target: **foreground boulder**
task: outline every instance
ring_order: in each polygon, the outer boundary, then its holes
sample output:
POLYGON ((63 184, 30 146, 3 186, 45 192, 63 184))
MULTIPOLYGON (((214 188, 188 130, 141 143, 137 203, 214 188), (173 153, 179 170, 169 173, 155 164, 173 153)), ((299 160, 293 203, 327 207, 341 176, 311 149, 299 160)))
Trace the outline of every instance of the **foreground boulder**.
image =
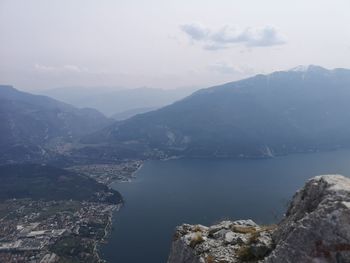
POLYGON ((276 262, 281 262, 282 257, 287 262, 350 262, 350 179, 339 175, 329 175, 325 176, 318 176, 310 180, 293 198, 285 217, 279 225, 273 236, 277 247, 265 261, 269 263, 276 262))
POLYGON ((233 263, 238 262, 287 263, 323 263, 330 262, 345 263, 350 262, 350 179, 339 175, 316 176, 307 182, 305 186, 295 194, 284 218, 277 226, 259 226, 251 220, 227 221, 208 227, 197 225, 184 225, 177 227, 174 237, 168 263, 233 263))
POLYGON ((193 226, 185 224, 177 228, 172 246, 172 250, 168 262, 171 263, 187 263, 240 262, 247 260, 256 260, 264 258, 267 254, 271 252, 273 248, 272 233, 273 227, 263 227, 256 224, 251 220, 241 220, 237 221, 224 221, 216 225, 209 227, 199 225, 193 226))

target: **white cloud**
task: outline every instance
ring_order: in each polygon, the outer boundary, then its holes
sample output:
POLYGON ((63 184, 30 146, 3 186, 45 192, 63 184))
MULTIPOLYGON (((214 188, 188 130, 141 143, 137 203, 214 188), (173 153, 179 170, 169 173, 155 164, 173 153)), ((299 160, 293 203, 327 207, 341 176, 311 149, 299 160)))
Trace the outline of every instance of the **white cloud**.
POLYGON ((202 43, 204 49, 209 50, 215 50, 229 48, 235 45, 239 44, 243 45, 247 47, 266 47, 271 46, 282 45, 286 43, 285 38, 279 33, 277 29, 271 26, 267 26, 260 28, 251 28, 239 29, 232 26, 226 25, 216 30, 212 30, 199 24, 194 23, 190 24, 187 24, 180 26, 181 30, 187 34, 193 41, 202 43))
POLYGON ((203 40, 207 39, 210 33, 210 31, 206 28, 203 26, 199 24, 186 24, 179 27, 193 39, 196 40, 203 40))
POLYGON ((56 68, 54 67, 49 66, 40 64, 35 64, 34 67, 35 70, 41 72, 55 72, 56 68))
POLYGON ((75 65, 64 65, 62 68, 63 70, 73 72, 84 72, 88 70, 84 69, 83 69, 75 65))
POLYGON ((35 70, 39 72, 46 73, 82 73, 87 72, 89 71, 85 68, 82 68, 76 65, 68 65, 58 66, 54 66, 39 64, 35 64, 34 67, 35 70))
POLYGON ((255 70, 249 67, 243 66, 236 66, 226 61, 219 61, 208 66, 208 70, 215 73, 223 75, 228 75, 242 77, 252 75, 256 73, 255 70))
POLYGON ((231 74, 229 75, 236 74, 240 74, 241 72, 239 69, 230 64, 226 62, 218 62, 213 64, 212 64, 208 66, 209 70, 213 71, 217 73, 224 74, 231 74))

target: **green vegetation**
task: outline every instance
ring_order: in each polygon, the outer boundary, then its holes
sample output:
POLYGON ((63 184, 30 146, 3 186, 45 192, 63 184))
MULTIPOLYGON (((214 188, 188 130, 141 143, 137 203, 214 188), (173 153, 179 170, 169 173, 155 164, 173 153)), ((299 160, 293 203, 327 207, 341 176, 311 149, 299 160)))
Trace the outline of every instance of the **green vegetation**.
MULTIPOLYGON (((36 200, 44 200, 48 201, 55 200, 66 200, 89 201, 100 201, 112 203, 117 203, 121 201, 121 197, 119 193, 110 189, 106 186, 98 183, 94 180, 84 175, 82 175, 51 166, 32 164, 18 164, 16 165, 8 165, 0 166, 0 200, 29 198, 36 200)), ((73 212, 74 208, 71 209, 73 212)))
POLYGON ((57 101, 48 97, 35 95, 17 90, 10 86, 6 86, 0 85, 0 163, 27 162, 48 162, 48 160, 59 162, 65 162, 66 156, 61 155, 61 151, 57 150, 57 143, 71 143, 82 136, 103 128, 110 124, 112 121, 99 112, 93 109, 79 109, 62 102, 57 101))
POLYGON ((104 237, 105 231, 104 233, 105 225, 104 223, 98 223, 90 222, 85 226, 81 226, 79 229, 79 236, 85 238, 92 238, 101 239, 104 237))
POLYGON ((56 204, 52 204, 52 205, 46 208, 41 210, 40 217, 39 215, 38 220, 46 219, 47 218, 60 212, 68 213, 72 214, 72 215, 82 207, 81 202, 77 201, 71 201, 63 203, 61 202, 56 204))
POLYGON ((64 237, 57 241, 55 244, 50 247, 50 250, 60 256, 60 260, 65 263, 77 263, 82 261, 80 259, 84 258, 84 262, 89 263, 96 262, 96 259, 94 255, 94 246, 93 242, 82 241, 81 237, 75 236, 67 236, 69 237, 64 237))

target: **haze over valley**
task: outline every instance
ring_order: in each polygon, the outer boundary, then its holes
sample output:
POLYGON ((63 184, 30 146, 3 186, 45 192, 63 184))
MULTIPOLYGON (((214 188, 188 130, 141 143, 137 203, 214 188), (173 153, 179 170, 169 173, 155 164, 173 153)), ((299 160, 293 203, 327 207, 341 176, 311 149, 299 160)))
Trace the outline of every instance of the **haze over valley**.
POLYGON ((166 90, 167 89, 137 88, 133 89, 106 87, 68 87, 66 88, 60 88, 38 91, 42 95, 46 95, 65 102, 80 108, 82 107, 95 108, 107 116, 117 120, 129 118, 139 113, 142 113, 153 110, 172 103, 189 95, 196 89, 194 88, 182 88, 166 90))

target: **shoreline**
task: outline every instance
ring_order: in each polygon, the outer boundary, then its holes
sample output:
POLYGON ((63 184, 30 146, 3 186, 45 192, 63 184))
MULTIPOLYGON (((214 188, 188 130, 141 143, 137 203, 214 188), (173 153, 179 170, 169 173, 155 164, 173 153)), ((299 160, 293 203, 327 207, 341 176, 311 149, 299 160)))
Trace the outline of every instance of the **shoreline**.
POLYGON ((137 169, 131 174, 131 178, 136 178, 136 173, 140 171, 138 170, 141 170, 145 163, 145 161, 141 160, 143 161, 140 160, 141 163, 137 169))
MULTIPOLYGON (((101 240, 96 240, 95 244, 94 245, 94 252, 98 262, 105 263, 109 262, 102 258, 103 257, 100 246, 108 243, 108 240, 113 230, 113 224, 114 214, 115 214, 120 211, 120 210, 124 204, 124 201, 115 205, 112 206, 114 206, 110 211, 109 215, 108 216, 108 221, 104 229, 104 235, 101 240)), ((140 160, 134 160, 130 162, 125 162, 124 164, 132 163, 136 162, 140 162, 136 170, 132 171, 129 175, 129 176, 128 180, 119 180, 121 179, 114 180, 105 185, 110 189, 115 190, 112 186, 113 184, 118 183, 128 183, 132 182, 132 180, 136 178, 136 175, 138 171, 142 168, 145 162, 146 161, 140 160)))
POLYGON ((350 147, 336 147, 332 148, 319 150, 312 149, 303 151, 303 150, 298 151, 294 151, 283 153, 274 153, 271 155, 215 155, 206 155, 208 156, 196 155, 198 156, 192 155, 187 156, 185 155, 172 155, 164 158, 154 159, 152 160, 165 161, 177 160, 188 159, 196 159, 203 160, 208 159, 225 160, 225 159, 241 161, 242 160, 268 160, 272 159, 298 155, 305 155, 323 153, 329 153, 341 151, 349 151, 350 147))
POLYGON ((96 257, 97 261, 98 262, 105 263, 108 262, 101 257, 100 248, 101 244, 106 244, 108 238, 111 233, 112 230, 113 216, 114 213, 119 211, 122 206, 122 202, 118 204, 113 206, 108 217, 108 221, 104 228, 104 235, 101 240, 95 240, 94 249, 94 256, 96 257))

